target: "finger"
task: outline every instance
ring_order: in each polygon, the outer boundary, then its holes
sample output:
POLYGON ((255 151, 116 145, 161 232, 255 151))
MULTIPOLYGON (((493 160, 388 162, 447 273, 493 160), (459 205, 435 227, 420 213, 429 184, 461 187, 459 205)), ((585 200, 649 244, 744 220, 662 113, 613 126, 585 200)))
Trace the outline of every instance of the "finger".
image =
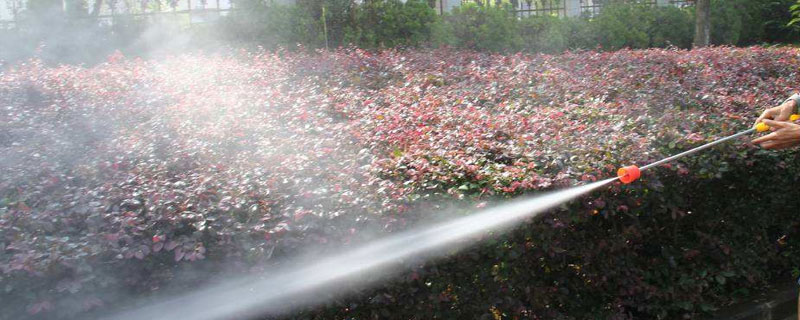
POLYGON ((792 144, 783 143, 781 144, 776 144, 769 149, 772 150, 777 150, 786 149, 792 146, 790 145, 792 144))
POLYGON ((765 142, 770 141, 776 138, 777 134, 778 133, 772 132, 774 133, 771 133, 753 140, 752 139, 752 143, 759 144, 765 142))
POLYGON ((793 144, 789 142, 776 142, 770 141, 762 145, 762 148, 772 150, 776 150, 785 149, 791 147, 793 144))
POLYGON ((800 143, 800 141, 799 141, 795 139, 789 139, 787 140, 775 141, 775 144, 774 149, 784 149, 796 146, 800 143))
POLYGON ((768 142, 770 141, 763 143, 759 146, 762 148, 768 150, 772 150, 777 149, 777 144, 772 142, 768 142))
POLYGON ((763 112, 762 113, 755 122, 755 124, 757 124, 768 118, 772 118, 771 111, 771 109, 768 109, 763 112))
POLYGON ((774 128, 779 129, 784 128, 787 126, 787 122, 783 121, 778 121, 766 119, 762 121, 772 128, 774 128))
POLYGON ((784 149, 796 146, 800 143, 796 138, 788 137, 784 135, 779 134, 777 138, 773 140, 767 141, 763 144, 762 144, 764 148, 769 149, 784 149))
POLYGON ((762 112, 762 113, 757 120, 756 123, 760 123, 761 122, 765 119, 773 119, 776 112, 777 111, 773 108, 769 108, 762 112))

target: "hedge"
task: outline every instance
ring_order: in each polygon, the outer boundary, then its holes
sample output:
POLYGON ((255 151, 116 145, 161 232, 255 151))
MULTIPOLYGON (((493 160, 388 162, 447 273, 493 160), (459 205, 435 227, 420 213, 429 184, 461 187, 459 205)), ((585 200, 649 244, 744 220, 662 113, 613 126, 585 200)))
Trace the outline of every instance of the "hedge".
MULTIPOLYGON (((0 45, 15 49, 0 51, 0 60, 17 61, 36 55, 49 63, 97 63, 118 48, 129 55, 149 57, 192 49, 215 51, 229 45, 256 50, 260 47, 271 49, 296 47, 335 48, 353 45, 366 49, 453 46, 465 49, 499 52, 527 52, 560 53, 570 49, 613 50, 624 48, 676 47, 689 48, 693 40, 694 8, 657 7, 620 3, 610 3, 595 17, 561 18, 547 15, 523 17, 514 16, 510 7, 502 5, 480 6, 474 3, 467 3, 443 15, 438 15, 427 1, 416 0, 403 2, 391 0, 359 3, 345 0, 306 0, 287 5, 265 0, 240 0, 236 5, 237 9, 217 21, 185 27, 185 22, 178 19, 150 19, 146 16, 118 17, 112 26, 99 25, 84 14, 75 12, 63 13, 59 2, 48 2, 22 13, 16 29, 0 30, 0 45)), ((712 43, 718 45, 743 45, 799 42, 797 26, 790 27, 792 0, 721 0, 712 2, 712 43)))
MULTIPOLYGON (((328 29, 329 47, 355 45, 364 48, 388 47, 453 46, 466 49, 499 52, 525 51, 530 52, 559 53, 571 49, 605 49, 668 47, 691 48, 694 32, 694 9, 669 6, 653 6, 620 2, 607 4, 597 15, 578 18, 560 18, 548 15, 520 17, 507 5, 489 6, 468 2, 439 17, 424 1, 414 1, 403 4, 391 1, 366 2, 362 5, 344 5, 338 1, 329 2, 319 1, 311 3, 300 3, 295 14, 305 18, 310 17, 316 21, 316 29, 305 29, 302 34, 323 36, 321 7, 327 6, 326 23, 328 29)), ((795 29, 786 26, 791 19, 791 0, 773 1, 736 1, 712 1, 712 43, 718 45, 744 45, 766 43, 791 43, 800 40, 795 29)), ((272 39, 278 34, 286 32, 287 26, 296 24, 275 23, 266 28, 236 15, 223 33, 235 39, 253 26, 257 26, 260 37, 272 39)), ((251 1, 259 10, 246 10, 245 15, 254 17, 255 21, 281 21, 286 18, 276 17, 270 11, 282 12, 279 5, 264 5, 259 1, 251 1)), ((299 42, 306 45, 321 46, 320 41, 280 41, 268 40, 257 42, 270 48, 279 45, 290 47, 299 42)))
MULTIPOLYGON (((215 275, 260 273, 308 247, 324 244, 347 248, 376 229, 388 234, 423 221, 449 202, 466 214, 488 204, 611 176, 619 166, 632 163, 641 165, 748 127, 759 110, 779 102, 797 87, 798 49, 753 47, 741 49, 591 51, 558 55, 501 55, 444 49, 369 52, 355 49, 315 52, 237 52, 224 55, 184 55, 156 60, 127 59, 118 53, 94 68, 66 65, 49 67, 35 60, 9 66, 0 75, 0 246, 0 318, 83 318, 167 289, 196 287, 215 275)), ((292 315, 299 318, 484 318, 608 319, 697 317, 752 295, 775 281, 790 281, 800 259, 794 201, 798 196, 797 151, 761 151, 742 139, 648 172, 636 184, 611 186, 501 235, 487 235, 487 240, 438 262, 407 261, 407 272, 378 287, 292 315)))

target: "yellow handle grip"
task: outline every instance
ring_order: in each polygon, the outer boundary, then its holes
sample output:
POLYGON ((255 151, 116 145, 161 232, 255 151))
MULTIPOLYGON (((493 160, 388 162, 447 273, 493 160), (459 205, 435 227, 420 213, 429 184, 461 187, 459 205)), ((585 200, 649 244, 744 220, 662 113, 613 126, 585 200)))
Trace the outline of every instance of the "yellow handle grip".
MULTIPOLYGON (((757 132, 762 132, 767 131, 771 128, 766 124, 760 121, 755 127, 755 128, 757 132)), ((800 114, 792 114, 789 119, 789 121, 793 122, 799 120, 800 120, 800 114)))

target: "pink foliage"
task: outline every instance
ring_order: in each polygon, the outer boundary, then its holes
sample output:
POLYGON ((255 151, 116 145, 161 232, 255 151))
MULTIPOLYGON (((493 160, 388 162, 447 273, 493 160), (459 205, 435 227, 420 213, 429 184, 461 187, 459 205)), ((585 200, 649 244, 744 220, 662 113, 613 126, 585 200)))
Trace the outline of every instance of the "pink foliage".
MULTIPOLYGON (((756 110, 778 101, 797 86, 798 51, 794 48, 715 48, 691 51, 661 50, 568 53, 563 55, 497 55, 449 50, 368 52, 351 48, 328 52, 241 52, 231 56, 189 55, 149 61, 128 59, 117 53, 105 63, 92 67, 66 66, 51 67, 34 60, 0 72, 0 207, 0 244, 4 245, 0 269, 3 275, 24 275, 57 286, 47 277, 67 277, 66 292, 80 292, 110 279, 90 276, 93 265, 160 262, 167 266, 206 259, 242 259, 244 238, 268 260, 275 245, 283 245, 288 236, 319 242, 352 237, 355 224, 324 228, 325 222, 340 217, 373 221, 389 230, 404 224, 409 205, 429 194, 452 199, 474 199, 480 209, 486 196, 507 196, 611 176, 619 164, 643 164, 660 158, 672 151, 713 139, 748 127, 756 110), (75 272, 54 272, 66 268, 75 272)), ((49 302, 37 302, 28 311, 39 314, 53 308, 49 302)), ((89 310, 103 303, 95 298, 85 304, 89 310)), ((33 294, 49 300, 48 289, 33 294)), ((690 173, 685 167, 673 167, 680 174, 690 173)), ((593 206, 606 207, 600 198, 593 206)))

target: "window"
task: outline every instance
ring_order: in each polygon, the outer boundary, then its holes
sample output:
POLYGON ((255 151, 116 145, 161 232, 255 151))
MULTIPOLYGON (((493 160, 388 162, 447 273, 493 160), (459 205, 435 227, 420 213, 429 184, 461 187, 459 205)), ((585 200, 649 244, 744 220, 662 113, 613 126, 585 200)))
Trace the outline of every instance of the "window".
MULTIPOLYGON (((590 16, 594 16, 598 14, 601 10, 603 6, 607 5, 614 2, 622 2, 624 1, 604 0, 580 0, 580 9, 581 13, 590 16)), ((626 3, 636 3, 644 5, 655 6, 657 5, 657 0, 627 0, 626 3)), ((691 0, 683 0, 680 2, 687 2, 691 0)), ((669 0, 672 1, 680 1, 678 0, 669 0)))
POLYGON ((515 8, 515 12, 518 16, 525 17, 533 15, 544 15, 565 16, 566 12, 564 4, 564 0, 517 0, 511 2, 515 8))

